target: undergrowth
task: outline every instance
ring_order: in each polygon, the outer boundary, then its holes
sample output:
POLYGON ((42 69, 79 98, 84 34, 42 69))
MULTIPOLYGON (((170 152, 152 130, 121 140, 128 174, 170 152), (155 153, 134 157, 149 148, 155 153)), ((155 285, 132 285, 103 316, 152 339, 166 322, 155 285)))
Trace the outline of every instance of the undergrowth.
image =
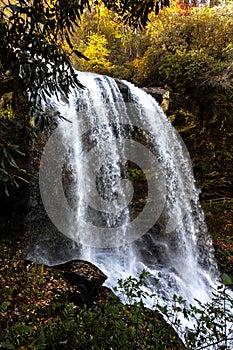
POLYGON ((231 348, 232 329, 228 326, 233 324, 233 316, 231 311, 233 306, 233 299, 227 288, 232 284, 232 278, 225 273, 221 284, 213 293, 213 299, 204 304, 199 301, 194 305, 189 305, 179 296, 174 295, 172 300, 165 300, 162 305, 156 304, 156 310, 150 310, 144 306, 143 299, 149 296, 146 290, 148 273, 143 271, 139 278, 130 277, 125 280, 119 280, 116 291, 124 299, 124 303, 117 301, 115 295, 110 293, 107 298, 103 298, 100 294, 91 306, 80 307, 71 302, 68 298, 68 286, 66 281, 56 272, 41 265, 26 262, 20 258, 22 252, 18 251, 13 257, 5 245, 1 245, 0 268, 1 275, 0 292, 1 297, 0 306, 0 348, 7 349, 65 350, 70 349, 156 349, 160 350, 167 349, 216 349, 227 350, 231 348), (192 325, 182 328, 181 317, 188 319, 192 325), (177 334, 182 334, 185 342, 185 346, 177 334))

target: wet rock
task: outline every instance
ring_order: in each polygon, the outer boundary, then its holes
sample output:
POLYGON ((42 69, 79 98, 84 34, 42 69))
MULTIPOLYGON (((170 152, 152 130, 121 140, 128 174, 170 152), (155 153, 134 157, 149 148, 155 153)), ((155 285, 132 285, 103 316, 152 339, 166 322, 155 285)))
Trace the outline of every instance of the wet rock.
MULTIPOLYGON (((142 88, 145 92, 151 95, 160 105, 164 111, 165 112, 168 110, 169 106, 169 99, 170 101, 169 91, 161 88, 159 87, 146 87, 142 88)), ((123 96, 125 102, 129 102, 131 101, 129 88, 128 87, 124 82, 118 79, 115 79, 116 82, 119 88, 121 93, 123 96)))
POLYGON ((165 112, 168 110, 169 106, 169 99, 170 99, 169 95, 169 91, 161 88, 159 87, 145 87, 143 88, 142 88, 145 92, 151 95, 160 105, 164 111, 165 112))
POLYGON ((121 81, 122 80, 116 79, 115 80, 120 90, 120 91, 123 96, 124 101, 126 102, 130 102, 130 94, 128 86, 121 81))

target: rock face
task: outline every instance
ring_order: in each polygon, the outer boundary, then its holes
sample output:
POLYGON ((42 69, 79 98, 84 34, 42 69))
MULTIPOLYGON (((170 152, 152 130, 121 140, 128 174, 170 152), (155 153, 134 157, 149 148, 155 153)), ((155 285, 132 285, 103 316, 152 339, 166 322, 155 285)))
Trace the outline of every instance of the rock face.
POLYGON ((176 126, 177 129, 187 146, 191 157, 195 176, 198 185, 202 191, 201 198, 204 200, 211 200, 219 198, 233 198, 233 150, 232 146, 233 142, 233 137, 227 129, 221 129, 221 122, 217 121, 212 124, 208 124, 204 127, 200 127, 197 121, 193 120, 193 126, 192 124, 188 126, 186 123, 176 126))
POLYGON ((123 96, 125 102, 130 102, 130 96, 128 86, 125 84, 119 79, 115 79, 116 82, 121 92, 121 93, 123 96))
POLYGON ((164 112, 167 112, 169 108, 169 104, 170 96, 169 91, 158 87, 144 87, 143 90, 149 94, 159 103, 162 108, 164 112))
MULTIPOLYGON (((225 270, 232 274, 231 264, 233 252, 233 149, 233 135, 232 130, 233 126, 232 119, 227 113, 224 115, 216 110, 216 101, 224 105, 226 101, 222 95, 218 96, 211 96, 211 102, 205 101, 205 109, 201 109, 195 101, 195 97, 186 101, 183 95, 171 93, 170 105, 167 114, 171 120, 173 125, 177 130, 185 142, 191 158, 197 187, 201 190, 200 196, 202 207, 204 211, 209 232, 213 240, 216 250, 217 260, 220 261, 225 270), (218 250, 226 252, 219 256, 218 250), (224 245, 218 244, 224 241, 224 245)), ((230 100, 226 106, 230 107, 230 100)))
POLYGON ((200 110, 194 98, 186 101, 182 95, 171 93, 169 109, 167 112, 168 117, 171 119, 172 123, 183 139, 187 147, 191 157, 195 177, 197 181, 197 186, 201 188, 201 199, 208 200, 219 198, 226 198, 233 197, 233 146, 232 119, 228 118, 223 115, 218 115, 210 102, 208 110, 200 110))
POLYGON ((101 270, 91 263, 86 261, 80 260, 74 260, 61 264, 53 266, 52 268, 60 272, 71 287, 70 292, 70 299, 74 302, 80 306, 91 303, 93 298, 98 294, 102 285, 107 278, 107 277, 101 270))
MULTIPOLYGON (((169 91, 161 88, 159 87, 144 87, 142 89, 153 97, 160 105, 164 111, 165 112, 168 110, 169 106, 169 99, 170 99, 169 95, 169 91)), ((116 82, 123 96, 125 102, 130 102, 130 93, 127 85, 122 82, 121 80, 117 79, 115 79, 116 82)))

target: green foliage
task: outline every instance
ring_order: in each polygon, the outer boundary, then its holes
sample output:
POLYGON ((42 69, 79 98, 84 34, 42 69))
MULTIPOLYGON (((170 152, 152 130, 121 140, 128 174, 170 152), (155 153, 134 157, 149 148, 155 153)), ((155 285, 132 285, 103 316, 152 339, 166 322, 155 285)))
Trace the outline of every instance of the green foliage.
POLYGON ((17 128, 17 123, 20 123, 16 120, 8 118, 10 117, 7 114, 7 120, 0 118, 0 182, 3 186, 6 194, 9 195, 8 188, 12 186, 19 188, 19 181, 27 182, 27 171, 17 163, 16 158, 22 158, 26 155, 20 151, 19 145, 15 144, 15 128, 17 128))
POLYGON ((10 304, 10 302, 8 301, 3 301, 0 305, 0 316, 2 316, 2 315, 7 309, 10 304))
POLYGON ((77 78, 71 65, 69 57, 65 53, 58 39, 69 41, 69 36, 73 29, 73 25, 88 4, 88 0, 80 3, 69 1, 65 1, 56 5, 56 1, 45 2, 38 0, 29 3, 23 0, 19 0, 1 8, 0 37, 0 48, 1 76, 7 74, 21 80, 25 90, 30 89, 34 98, 37 97, 38 89, 43 88, 48 95, 59 91, 66 94, 69 92, 70 86, 79 85, 77 78), (72 4, 72 11, 69 10, 72 4))
MULTIPOLYGON (((211 301, 204 304, 197 301, 197 306, 190 306, 190 310, 187 314, 195 320, 195 325, 194 329, 189 329, 186 338, 186 342, 190 347, 194 345, 198 349, 203 349, 205 343, 207 348, 212 344, 218 349, 230 349, 232 342, 231 329, 233 321, 233 317, 232 313, 233 303, 232 297, 229 292, 224 286, 220 286, 217 291, 213 292, 213 297, 211 301)), ((224 283, 226 280, 223 279, 224 283)))
MULTIPOLYGON (((65 349, 121 349, 167 349, 173 345, 172 349, 180 349, 178 339, 171 332, 170 328, 165 328, 164 320, 150 310, 144 308, 141 302, 133 305, 124 305, 116 300, 115 296, 110 294, 106 300, 95 301, 92 306, 81 309, 67 300, 67 284, 60 276, 56 276, 52 271, 48 270, 42 265, 37 265, 18 260, 22 252, 18 252, 13 256, 9 256, 8 250, 2 246, 0 266, 1 272, 0 291, 4 301, 0 306, 0 346, 6 349, 65 349)), ((127 282, 122 281, 122 288, 127 287, 129 294, 144 296, 144 292, 140 292, 140 288, 144 285, 147 274, 143 273, 138 281, 131 279, 127 282)))
POLYGON ((127 173, 126 177, 131 181, 139 180, 146 181, 146 175, 149 176, 151 172, 151 171, 149 168, 146 172, 145 170, 143 171, 140 169, 137 168, 133 169, 127 169, 127 173))
MULTIPOLYGON (((38 90, 43 89, 42 95, 46 94, 49 96, 53 93, 62 93, 67 95, 71 86, 77 86, 81 87, 71 63, 70 54, 74 53, 80 58, 85 57, 80 51, 74 48, 71 37, 85 10, 90 9, 91 1, 85 0, 78 1, 68 0, 60 2, 52 0, 48 1, 36 0, 32 1, 18 0, 19 1, 10 2, 6 5, 3 3, 0 8, 0 76, 10 75, 20 80, 25 90, 30 89, 33 99, 38 98, 38 90), (70 51, 64 50, 63 41, 68 44, 70 51)), ((148 20, 148 15, 153 10, 155 5, 154 1, 129 1, 123 0, 118 2, 108 1, 103 1, 104 5, 111 9, 122 16, 124 21, 134 25, 138 24, 145 25, 148 20)))
MULTIPOLYGON (((110 294, 106 300, 95 301, 92 306, 80 308, 67 300, 67 285, 60 275, 55 274, 41 265, 36 265, 19 260, 21 252, 17 252, 14 256, 9 256, 8 249, 2 246, 0 263, 1 275, 0 291, 3 301, 0 305, 0 345, 6 349, 42 349, 46 350, 63 349, 124 349, 153 349, 158 350, 167 349, 180 350, 185 348, 173 328, 184 335, 187 349, 206 349, 213 343, 216 349, 229 349, 229 339, 227 331, 227 326, 232 324, 232 297, 224 285, 220 287, 213 293, 213 299, 207 303, 196 301, 196 305, 189 305, 179 296, 174 295, 172 300, 165 300, 163 305, 156 305, 160 313, 145 308, 143 304, 143 298, 148 296, 146 291, 147 281, 150 276, 147 272, 143 271, 139 278, 130 277, 125 280, 119 280, 117 291, 125 302, 130 304, 123 304, 117 301, 115 296, 110 294), (193 327, 186 327, 185 334, 179 319, 181 315, 186 318, 192 323, 193 327), (164 320, 168 320, 172 327, 164 320)), ((231 280, 225 273, 222 278, 228 286, 231 280)))
MULTIPOLYGON (((183 332, 187 349, 221 349, 230 350, 233 338, 232 337, 232 325, 233 317, 232 313, 233 301, 231 293, 224 285, 221 285, 213 292, 211 301, 204 303, 197 300, 195 305, 187 305, 186 301, 181 298, 174 295, 172 304, 167 300, 168 304, 164 306, 158 306, 159 309, 167 320, 168 320, 179 333, 183 332), (187 319, 189 322, 183 331, 181 326, 180 317, 187 319)), ((225 274, 222 278, 222 283, 227 282, 226 285, 229 286, 229 281, 233 282, 230 276, 225 274)))
MULTIPOLYGON (((209 348, 230 350, 233 339, 232 335, 233 313, 232 315, 233 303, 232 292, 226 288, 233 285, 233 278, 224 272, 221 277, 221 281, 223 284, 213 291, 211 300, 205 303, 195 300, 196 305, 187 305, 187 302, 180 296, 174 295, 173 300, 165 299, 163 305, 159 304, 156 305, 157 309, 161 312, 164 317, 174 328, 178 333, 183 335, 187 349, 205 349, 209 348), (188 325, 183 329, 180 317, 185 318, 189 321, 188 325)), ((145 278, 149 276, 144 270, 138 280, 131 277, 123 281, 119 279, 119 288, 115 288, 122 293, 125 302, 134 303, 140 298, 140 302, 142 303, 142 297, 149 296, 143 289, 147 284, 145 278)), ((140 306, 143 310, 143 304, 134 304, 140 306)))
POLYGON ((140 278, 137 278, 130 276, 126 279, 125 280, 121 279, 118 280, 118 287, 114 287, 114 291, 119 292, 122 297, 124 301, 124 303, 131 304, 137 303, 143 301, 143 298, 145 298, 149 296, 147 291, 142 288, 147 286, 147 282, 146 279, 151 275, 146 271, 142 271, 142 272, 139 277, 140 278))

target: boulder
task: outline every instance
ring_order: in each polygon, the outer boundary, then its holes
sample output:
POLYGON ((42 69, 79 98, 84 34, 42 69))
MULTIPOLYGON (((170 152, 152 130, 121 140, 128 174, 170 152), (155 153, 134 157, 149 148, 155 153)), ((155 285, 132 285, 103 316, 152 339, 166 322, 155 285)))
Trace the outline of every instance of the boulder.
POLYGON ((107 276, 97 267, 91 263, 86 261, 80 260, 73 260, 71 261, 53 266, 52 268, 60 272, 65 280, 66 280, 71 287, 70 290, 70 299, 76 304, 80 306, 92 303, 93 299, 99 292, 102 285, 107 278, 107 276))

